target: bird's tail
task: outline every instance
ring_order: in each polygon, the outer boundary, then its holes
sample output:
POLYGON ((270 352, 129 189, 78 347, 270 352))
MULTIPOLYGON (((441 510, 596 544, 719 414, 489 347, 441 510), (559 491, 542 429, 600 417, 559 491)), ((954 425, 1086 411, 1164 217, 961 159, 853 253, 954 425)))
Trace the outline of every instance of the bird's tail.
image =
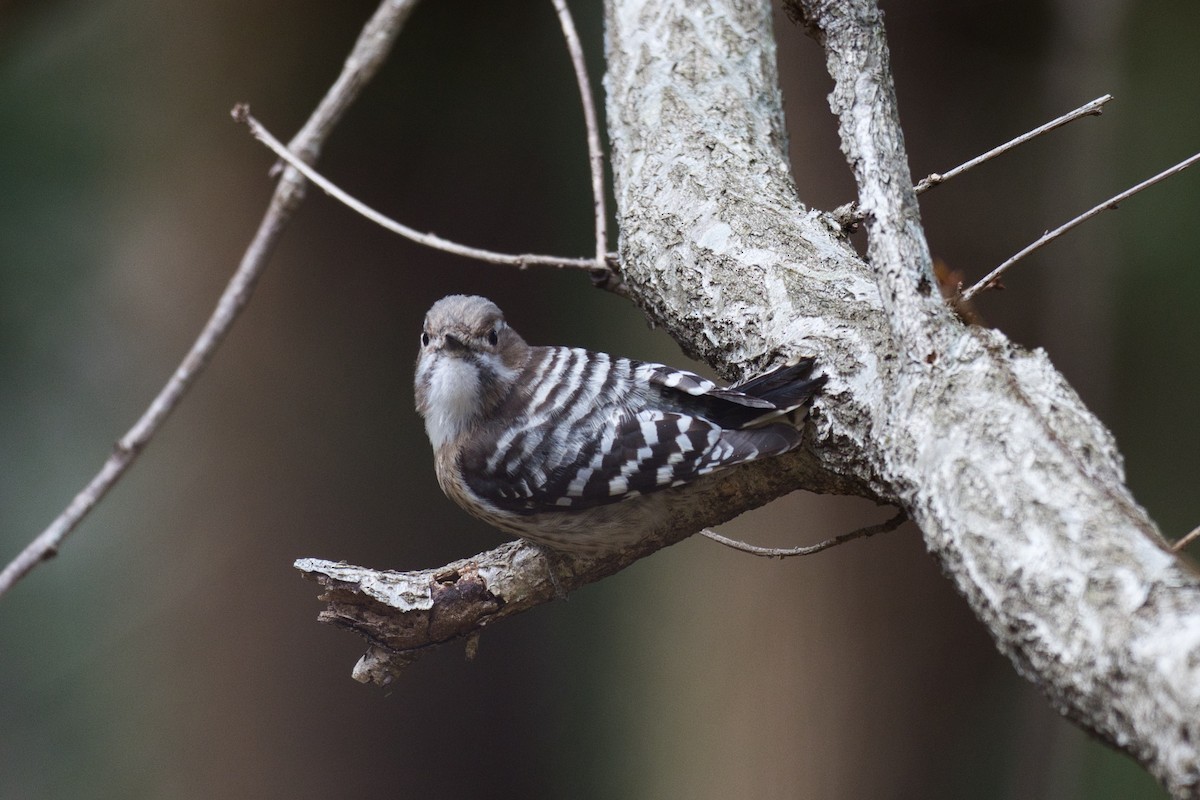
POLYGON ((793 413, 806 408, 827 379, 824 375, 813 376, 814 359, 804 358, 794 364, 783 366, 725 389, 714 391, 710 394, 742 408, 741 412, 727 413, 727 423, 733 423, 737 427, 758 427, 786 418, 794 422, 801 421, 805 415, 793 413))

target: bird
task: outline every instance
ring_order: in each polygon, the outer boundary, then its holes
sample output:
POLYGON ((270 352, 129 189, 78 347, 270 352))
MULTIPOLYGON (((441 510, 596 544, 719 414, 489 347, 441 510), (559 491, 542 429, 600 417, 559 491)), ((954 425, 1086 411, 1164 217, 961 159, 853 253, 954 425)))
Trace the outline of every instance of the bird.
POLYGON ((692 372, 573 347, 529 345, 506 321, 500 307, 482 296, 450 295, 435 302, 425 316, 414 380, 415 403, 433 449, 437 480, 445 495, 472 515, 501 530, 558 551, 591 556, 626 548, 660 531, 689 499, 689 490, 706 475, 795 450, 803 441, 800 423, 827 377, 814 375, 814 360, 805 358, 727 388, 692 372))

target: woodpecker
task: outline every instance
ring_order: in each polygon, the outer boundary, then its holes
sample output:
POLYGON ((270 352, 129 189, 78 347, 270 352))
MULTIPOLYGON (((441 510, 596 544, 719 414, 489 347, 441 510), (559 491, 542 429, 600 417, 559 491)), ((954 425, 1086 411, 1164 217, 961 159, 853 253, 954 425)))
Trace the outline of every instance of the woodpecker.
POLYGON ((415 401, 433 448, 437 479, 444 493, 467 512, 507 532, 559 550, 590 554, 623 548, 655 532, 686 502, 689 485, 709 473, 794 450, 803 440, 795 423, 807 416, 807 407, 826 379, 813 376, 813 360, 806 358, 726 389, 694 373, 577 348, 527 345, 493 302, 478 296, 450 295, 434 303, 425 317, 415 377, 415 401))

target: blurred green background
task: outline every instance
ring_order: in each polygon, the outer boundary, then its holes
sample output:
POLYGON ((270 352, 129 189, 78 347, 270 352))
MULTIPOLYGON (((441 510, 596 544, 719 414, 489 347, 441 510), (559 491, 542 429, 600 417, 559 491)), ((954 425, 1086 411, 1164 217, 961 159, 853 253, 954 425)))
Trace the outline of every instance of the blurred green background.
MULTIPOLYGON (((318 798, 356 795, 623 798, 1161 798, 1142 770, 1060 719, 996 651, 911 529, 786 563, 753 559, 695 538, 606 581, 488 632, 473 663, 451 646, 420 661, 388 692, 349 679, 361 641, 315 622, 317 589, 292 571, 292 559, 307 555, 400 569, 431 566, 493 546, 501 537, 457 511, 439 492, 410 387, 421 317, 432 300, 455 291, 490 295, 531 342, 576 344, 680 364, 679 349, 625 302, 591 289, 584 275, 488 267, 416 248, 313 192, 291 227, 252 303, 202 380, 130 473, 62 551, 0 602, 0 798, 318 798), (717 575, 743 590, 714 598, 704 588, 717 575)), ((165 381, 203 323, 263 212, 272 157, 227 116, 243 100, 282 139, 293 133, 332 80, 373 2, 0 1, 0 559, 7 561, 70 500, 165 381)), ((973 278, 1081 210, 1195 151, 1200 140, 1200 3, 1072 0, 970 3, 884 3, 913 174, 941 171, 1107 91, 1118 97, 1102 119, 1082 121, 926 195, 922 202, 933 253, 973 278)), ((362 199, 417 228, 499 251, 587 255, 592 245, 586 154, 574 83, 550 3, 440 0, 417 9, 389 62, 330 140, 320 168, 362 199)), ((1170 536, 1200 523, 1196 481, 1198 366, 1192 309, 1200 305, 1200 174, 1184 173, 1031 258, 980 305, 985 318, 1027 346, 1043 346, 1119 438, 1136 495, 1170 536)), ((776 19, 795 170, 804 200, 827 209, 853 197, 824 97, 829 87, 818 47, 781 16, 776 19)), ((867 502, 794 495, 725 528, 761 544, 804 544, 885 517, 867 502)), ((600 4, 574 2, 596 80, 602 74, 600 4)))

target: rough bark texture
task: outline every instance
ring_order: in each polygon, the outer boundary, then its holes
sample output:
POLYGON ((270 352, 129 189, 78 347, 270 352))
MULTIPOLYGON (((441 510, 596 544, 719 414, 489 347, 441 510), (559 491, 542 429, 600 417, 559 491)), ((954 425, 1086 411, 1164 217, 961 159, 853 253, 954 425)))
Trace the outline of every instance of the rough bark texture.
POLYGON ((1125 488, 1121 459, 1112 438, 1040 351, 1024 351, 995 331, 964 327, 943 308, 929 279, 928 260, 899 131, 881 18, 872 3, 802 2, 795 8, 825 48, 836 88, 830 99, 868 218, 870 266, 858 257, 826 215, 801 205, 788 167, 768 3, 758 0, 609 0, 607 16, 608 106, 623 277, 635 300, 688 350, 732 379, 792 354, 815 355, 830 380, 814 411, 812 451, 783 461, 787 470, 747 470, 714 484, 714 495, 662 540, 603 564, 564 560, 555 582, 523 586, 514 574, 547 575, 545 562, 525 559, 531 546, 515 544, 443 570, 397 577, 416 592, 377 592, 371 603, 396 597, 427 634, 410 640, 373 625, 396 612, 353 605, 376 574, 312 561, 297 565, 331 589, 330 619, 365 633, 374 645, 358 675, 384 681, 405 653, 478 630, 489 621, 610 572, 660 546, 793 488, 851 491, 898 503, 921 526, 928 547, 1007 656, 1064 714, 1136 758, 1179 798, 1200 793, 1200 578, 1166 549, 1155 527, 1125 488), (440 597, 480 604, 479 613, 446 607, 434 616, 465 620, 460 627, 433 625, 428 614, 440 597), (472 584, 446 592, 449 579, 472 584))
POLYGON ((817 419, 817 451, 831 469, 855 476, 909 510, 935 555, 1005 654, 1066 715, 1136 757, 1177 796, 1191 796, 1200 787, 1200 584, 1194 571, 1164 549, 1159 533, 1125 488, 1121 459, 1112 438, 1040 351, 1022 351, 997 332, 964 327, 935 305, 917 221, 897 126, 880 17, 868 3, 805 3, 804 18, 819 32, 837 88, 830 97, 868 217, 874 271, 857 258, 820 216, 803 208, 787 178, 768 4, 757 2, 679 4, 651 0, 610 4, 607 88, 625 280, 633 293, 675 336, 713 365, 755 364, 774 351, 814 353, 831 379, 817 419))

